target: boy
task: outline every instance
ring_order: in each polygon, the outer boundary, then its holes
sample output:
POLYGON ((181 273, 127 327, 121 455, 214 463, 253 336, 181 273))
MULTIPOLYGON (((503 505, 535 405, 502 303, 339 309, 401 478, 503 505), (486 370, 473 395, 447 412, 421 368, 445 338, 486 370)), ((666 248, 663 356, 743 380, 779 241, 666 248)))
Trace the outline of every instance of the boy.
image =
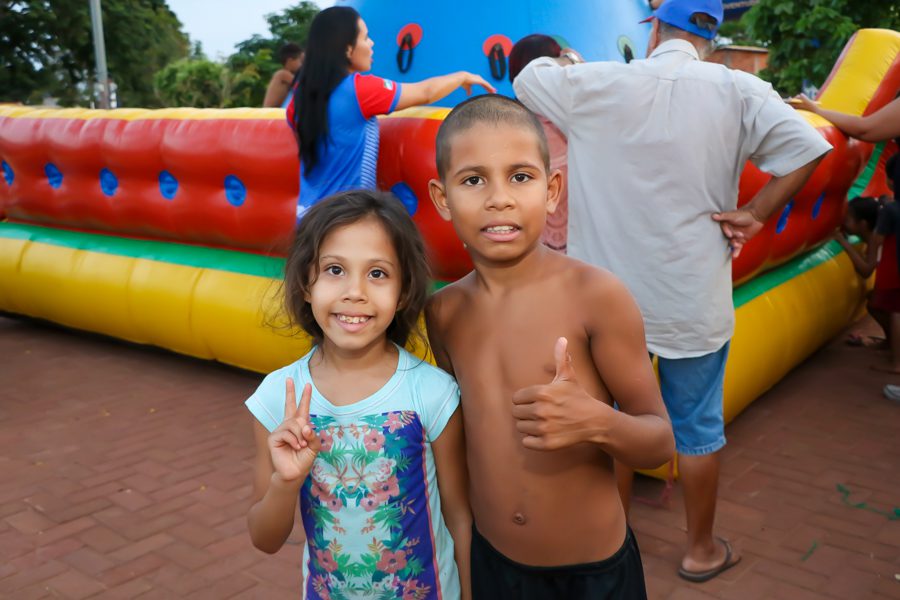
POLYGON ((278 58, 283 67, 274 73, 268 85, 264 100, 263 107, 283 107, 288 96, 294 78, 303 63, 304 51, 302 47, 294 43, 286 43, 279 49, 278 58))
POLYGON ((646 597, 640 555, 625 518, 612 469, 613 457, 636 468, 651 468, 666 462, 674 453, 673 435, 645 346, 641 314, 626 288, 611 274, 552 251, 539 243, 547 214, 556 208, 561 184, 559 171, 550 172, 546 138, 536 117, 516 100, 493 95, 476 97, 457 106, 444 121, 436 138, 438 179, 430 182, 431 197, 442 218, 450 220, 473 260, 475 270, 435 295, 426 311, 429 336, 438 364, 456 377, 461 388, 473 514, 472 569, 473 598, 619 598, 631 600, 646 597), (614 399, 622 412, 611 408, 614 399))

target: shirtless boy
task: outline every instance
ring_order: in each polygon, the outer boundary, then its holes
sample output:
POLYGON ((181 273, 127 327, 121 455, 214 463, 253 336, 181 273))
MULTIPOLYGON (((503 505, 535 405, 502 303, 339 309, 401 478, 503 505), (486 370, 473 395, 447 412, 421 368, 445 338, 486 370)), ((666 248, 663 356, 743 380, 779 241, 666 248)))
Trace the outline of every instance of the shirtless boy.
POLYGON ((550 172, 546 138, 535 116, 515 100, 490 94, 459 104, 443 122, 437 138, 438 179, 430 182, 430 195, 442 218, 450 220, 473 260, 475 270, 435 295, 426 312, 429 335, 438 364, 456 377, 462 394, 473 515, 472 574, 473 598, 609 598, 633 600, 646 597, 639 551, 626 522, 612 469, 613 458, 637 468, 654 468, 674 455, 673 435, 645 346, 641 314, 633 298, 619 281, 609 273, 547 249, 539 243, 547 214, 555 209, 562 182, 558 171, 550 172))

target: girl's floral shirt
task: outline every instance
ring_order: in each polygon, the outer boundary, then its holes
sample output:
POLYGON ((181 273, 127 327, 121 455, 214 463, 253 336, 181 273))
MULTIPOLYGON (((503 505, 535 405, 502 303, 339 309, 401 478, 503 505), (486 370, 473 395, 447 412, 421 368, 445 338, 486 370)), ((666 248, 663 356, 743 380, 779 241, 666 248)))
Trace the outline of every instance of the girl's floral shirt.
MULTIPOLYGON (((459 581, 451 538, 442 517, 431 443, 438 438, 459 404, 459 390, 452 377, 399 348, 398 368, 388 382, 374 395, 348 406, 334 406, 313 387, 310 413, 322 447, 300 492, 300 508, 307 540, 303 568, 305 597, 337 600, 347 598, 423 600, 435 598, 458 599, 459 581)), ((283 421, 285 378, 293 377, 297 391, 312 381, 308 364, 312 351, 298 361, 268 375, 245 405, 270 432, 283 421)))

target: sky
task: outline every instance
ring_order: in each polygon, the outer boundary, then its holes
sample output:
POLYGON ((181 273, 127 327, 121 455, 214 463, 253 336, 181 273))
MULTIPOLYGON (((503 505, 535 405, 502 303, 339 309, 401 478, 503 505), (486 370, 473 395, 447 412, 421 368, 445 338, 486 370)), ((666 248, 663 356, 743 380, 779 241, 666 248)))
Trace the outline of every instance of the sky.
MULTIPOLYGON (((264 16, 270 13, 279 12, 292 5, 297 4, 299 0, 167 0, 167 4, 180 20, 186 33, 190 36, 192 42, 200 41, 206 55, 213 59, 230 55, 234 50, 234 45, 249 38, 254 34, 267 35, 268 29, 264 16)), ((334 4, 334 0, 314 0, 316 4, 323 8, 334 4)))

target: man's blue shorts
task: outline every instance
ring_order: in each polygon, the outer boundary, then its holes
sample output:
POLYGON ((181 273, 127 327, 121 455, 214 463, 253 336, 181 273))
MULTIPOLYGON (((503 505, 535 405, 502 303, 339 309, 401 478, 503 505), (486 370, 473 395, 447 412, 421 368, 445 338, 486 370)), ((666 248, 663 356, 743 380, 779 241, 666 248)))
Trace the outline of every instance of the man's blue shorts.
POLYGON ((677 452, 686 455, 704 455, 716 452, 725 445, 723 406, 723 382, 730 341, 716 352, 695 358, 668 359, 658 356, 658 366, 662 396, 672 424, 677 452))

